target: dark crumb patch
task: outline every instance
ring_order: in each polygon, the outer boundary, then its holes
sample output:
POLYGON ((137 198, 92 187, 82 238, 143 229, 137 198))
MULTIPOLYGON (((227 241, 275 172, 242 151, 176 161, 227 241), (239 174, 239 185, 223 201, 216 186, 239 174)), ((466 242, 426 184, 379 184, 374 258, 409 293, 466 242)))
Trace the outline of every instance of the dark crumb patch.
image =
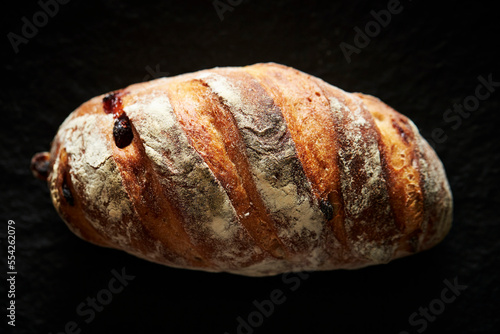
POLYGON ((396 120, 392 120, 392 125, 398 132, 398 133, 403 140, 406 144, 409 144, 411 138, 411 134, 406 130, 401 127, 396 120))
POLYGON ((74 205, 74 198, 69 187, 65 178, 62 185, 62 192, 63 196, 68 204, 72 206, 74 205))
POLYGON ((327 221, 331 220, 334 216, 334 209, 330 202, 326 200, 320 200, 320 209, 323 213, 324 214, 327 221))

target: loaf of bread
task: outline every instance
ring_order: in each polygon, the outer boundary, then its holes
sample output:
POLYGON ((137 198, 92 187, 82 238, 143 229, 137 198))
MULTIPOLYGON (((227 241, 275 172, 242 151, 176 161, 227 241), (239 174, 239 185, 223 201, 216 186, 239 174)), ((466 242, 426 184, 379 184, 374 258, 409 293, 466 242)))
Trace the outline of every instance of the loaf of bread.
POLYGON ((31 167, 35 176, 47 180, 54 206, 62 218, 76 235, 98 245, 120 249, 145 259, 173 267, 256 276, 272 275, 288 271, 350 269, 381 263, 430 248, 440 242, 450 229, 452 217, 452 197, 442 163, 411 121, 374 97, 357 93, 348 93, 317 78, 286 66, 271 63, 240 67, 218 68, 136 84, 115 92, 94 98, 80 106, 64 121, 52 143, 50 152, 38 153, 33 157, 31 167))

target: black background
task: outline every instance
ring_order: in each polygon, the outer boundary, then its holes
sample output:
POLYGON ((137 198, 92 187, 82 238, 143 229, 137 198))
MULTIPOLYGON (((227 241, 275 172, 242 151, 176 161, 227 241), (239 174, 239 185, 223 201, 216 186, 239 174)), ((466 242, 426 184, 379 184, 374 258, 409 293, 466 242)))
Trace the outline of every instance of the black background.
POLYGON ((252 302, 268 299, 272 290, 280 289, 286 298, 258 328, 253 328, 254 333, 398 333, 404 330, 415 334, 424 327, 409 324, 409 316, 439 299, 447 281, 469 286, 428 325, 424 333, 500 333, 499 218, 499 156, 498 152, 499 92, 495 92, 459 123, 443 121, 444 111, 475 93, 479 75, 500 82, 498 42, 499 25, 496 10, 475 2, 435 6, 421 1, 402 1, 403 10, 347 63, 339 46, 341 42, 353 44, 356 26, 362 29, 373 19, 369 11, 386 9, 388 1, 244 1, 219 17, 211 1, 174 1, 138 2, 111 0, 99 2, 75 0, 60 6, 58 13, 15 53, 6 35, 11 32, 21 35, 24 16, 31 20, 41 6, 34 1, 6 2, 2 8, 2 60, 0 176, 2 181, 1 198, 1 331, 13 329, 6 324, 6 224, 9 219, 16 221, 16 256, 17 264, 15 333, 60 333, 69 321, 75 321, 82 333, 237 333, 238 317, 246 318, 256 309, 252 302), (71 111, 93 96, 158 76, 169 76, 217 66, 238 66, 267 61, 282 63, 317 76, 348 91, 359 91, 375 95, 412 119, 426 138, 431 138, 433 129, 442 128, 447 138, 435 148, 445 165, 454 196, 454 226, 444 241, 430 251, 383 265, 352 271, 315 272, 300 281, 296 276, 256 278, 173 269, 141 260, 123 252, 98 247, 74 237, 53 209, 46 185, 30 176, 29 161, 34 152, 46 151, 61 122, 71 111), (75 307, 108 286, 113 269, 136 276, 88 325, 75 307))

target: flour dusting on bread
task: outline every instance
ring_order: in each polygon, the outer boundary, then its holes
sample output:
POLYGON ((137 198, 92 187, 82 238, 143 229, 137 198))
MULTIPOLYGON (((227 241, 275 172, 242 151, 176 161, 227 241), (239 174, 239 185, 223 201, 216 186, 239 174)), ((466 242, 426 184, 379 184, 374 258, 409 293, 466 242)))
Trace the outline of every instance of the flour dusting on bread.
POLYGON ((47 178, 53 202, 60 215, 77 235, 95 243, 124 250, 139 257, 174 267, 227 272, 251 276, 266 276, 290 271, 356 268, 389 261, 400 256, 431 247, 444 238, 452 223, 452 198, 442 163, 411 121, 380 124, 374 117, 397 117, 397 113, 381 107, 380 114, 370 113, 361 96, 345 92, 318 79, 281 65, 268 64, 245 67, 217 68, 133 85, 105 96, 96 97, 80 107, 63 122, 52 145, 50 174, 47 178), (396 217, 424 217, 407 230, 396 217), (387 149, 388 144, 412 143, 407 148, 387 149), (314 149, 307 149, 318 136, 324 136, 314 149), (116 102, 122 109, 110 111, 106 107, 116 102), (295 77, 302 83, 283 87, 295 77), (206 106, 215 106, 204 119, 206 106), (412 196, 422 188, 423 196, 412 196), (116 142, 126 134, 128 140, 116 142), (217 122, 217 117, 224 117, 225 122, 217 122), (334 135, 325 138, 325 130, 334 135), (325 162, 331 154, 333 161, 325 162))

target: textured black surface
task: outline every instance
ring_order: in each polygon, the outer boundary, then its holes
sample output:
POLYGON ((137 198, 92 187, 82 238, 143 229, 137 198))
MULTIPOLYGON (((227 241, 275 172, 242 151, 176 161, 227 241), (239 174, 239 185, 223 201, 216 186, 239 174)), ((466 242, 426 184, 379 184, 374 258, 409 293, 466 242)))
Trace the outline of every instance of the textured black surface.
POLYGON ((177 1, 137 2, 112 0, 99 2, 76 0, 60 6, 58 13, 15 54, 6 35, 11 31, 20 35, 24 16, 30 20, 41 7, 34 1, 6 3, 2 9, 2 66, 0 174, 3 185, 0 194, 1 232, 0 298, 2 305, 0 332, 14 329, 6 325, 6 227, 8 219, 15 220, 17 230, 16 333, 62 333, 68 321, 75 321, 82 333, 238 333, 238 316, 246 319, 256 308, 252 301, 269 299, 273 289, 281 290, 285 298, 253 333, 399 333, 404 330, 414 334, 423 329, 422 323, 412 327, 407 318, 430 304, 436 306, 447 281, 469 286, 433 320, 429 321, 424 333, 500 333, 499 217, 499 156, 498 150, 499 92, 493 92, 470 116, 444 121, 445 111, 474 93, 480 76, 500 81, 498 28, 497 12, 476 2, 438 7, 418 1, 402 1, 403 10, 347 63, 338 44, 342 42, 353 44, 355 26, 362 28, 373 19, 369 11, 386 8, 388 1, 335 3, 331 1, 245 1, 226 12, 221 22, 211 1, 177 1), (320 77, 346 90, 374 94, 412 119, 426 138, 432 138, 432 130, 442 127, 447 139, 435 147, 447 170, 454 196, 454 226, 442 244, 429 251, 384 265, 357 270, 310 273, 308 278, 291 277, 251 278, 173 269, 143 261, 119 251, 101 248, 80 240, 69 231, 53 209, 46 185, 30 176, 29 161, 33 153, 46 150, 59 125, 69 113, 90 97, 158 76, 175 75, 216 66, 245 65, 270 60, 291 66, 320 77), (123 269, 135 278, 88 324, 89 314, 79 315, 76 307, 108 286, 113 269, 119 272, 123 269))

